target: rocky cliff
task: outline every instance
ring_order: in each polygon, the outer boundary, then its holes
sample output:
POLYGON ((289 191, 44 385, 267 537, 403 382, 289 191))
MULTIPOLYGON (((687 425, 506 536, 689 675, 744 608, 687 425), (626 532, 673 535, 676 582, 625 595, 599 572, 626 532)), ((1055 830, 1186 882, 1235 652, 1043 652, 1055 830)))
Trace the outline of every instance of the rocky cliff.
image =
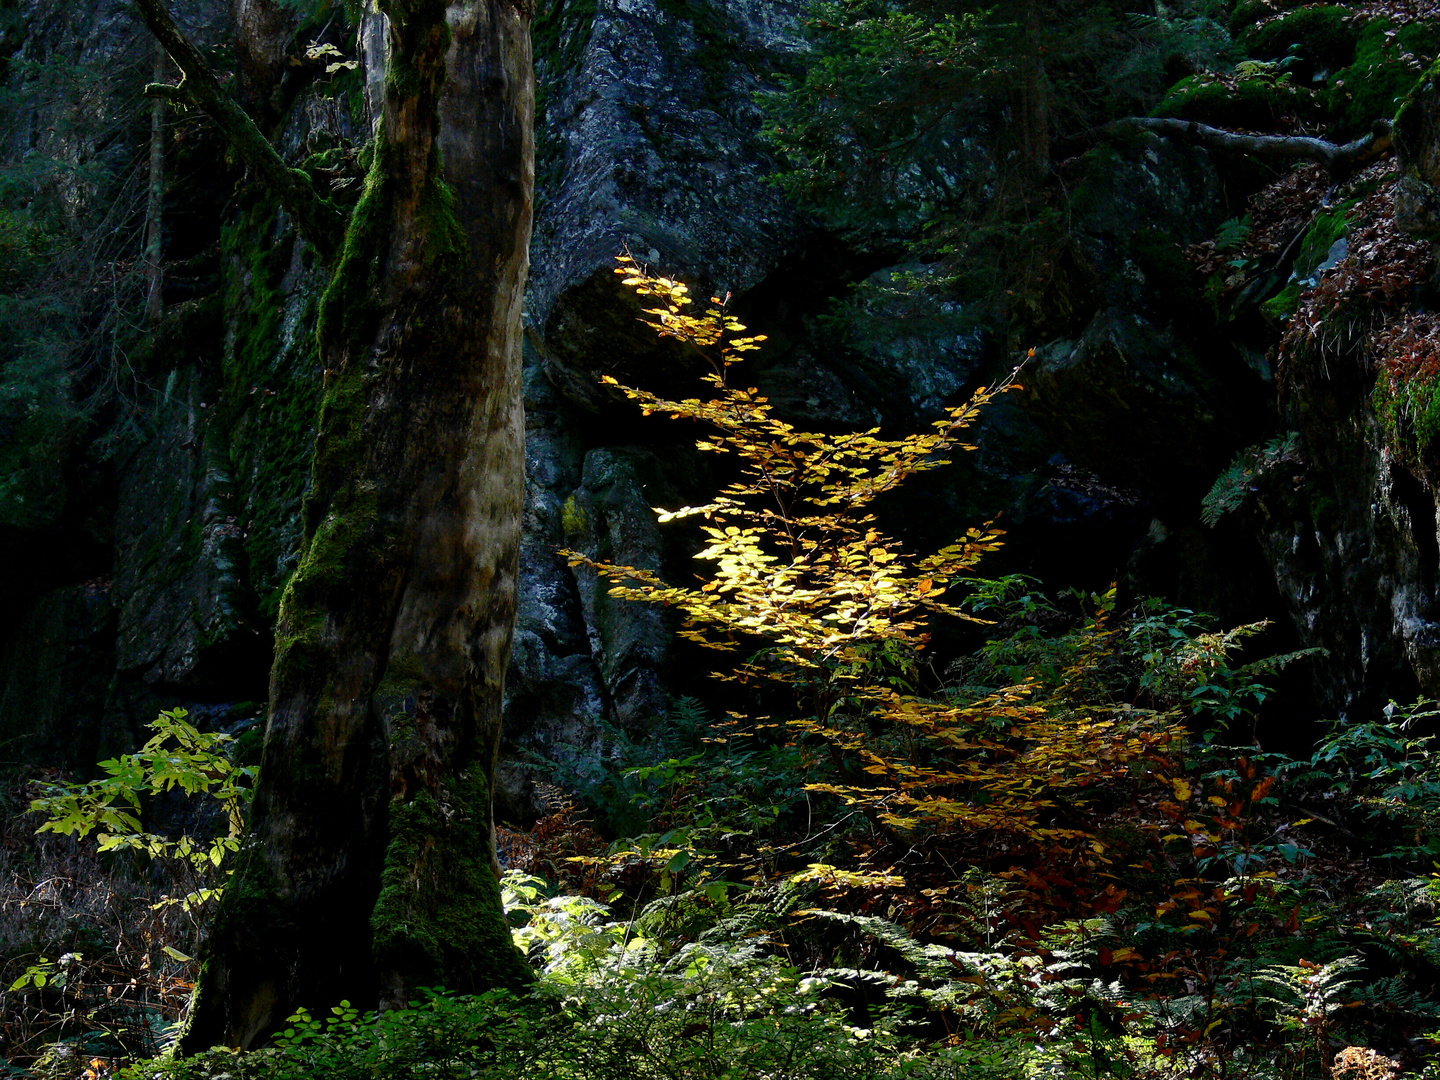
MULTIPOLYGON (((924 543, 999 514, 1010 540, 996 567, 1037 573, 1050 585, 1121 586, 1240 620, 1276 619, 1274 646, 1327 649, 1305 674, 1325 715, 1361 716, 1389 698, 1440 692, 1440 630, 1436 630, 1437 486, 1422 333, 1430 244, 1394 227, 1396 182, 1382 169, 1329 194, 1318 181, 1264 201, 1285 170, 1263 172, 1185 141, 1154 136, 1101 144, 1056 167, 1069 192, 1069 233, 1056 306, 1018 342, 976 330, 957 301, 909 301, 875 288, 847 329, 832 303, 858 281, 882 285, 930 271, 902 250, 828 232, 784 199, 754 94, 806 62, 801 5, 790 0, 554 0, 537 11, 534 34, 541 87, 537 211, 527 309, 527 495, 521 609, 509 690, 504 812, 520 818, 536 810, 538 764, 602 753, 614 731, 642 734, 690 674, 677 668, 664 613, 612 602, 601 587, 569 570, 558 549, 684 574, 685 538, 660 531, 649 507, 703 497, 710 483, 684 432, 645 420, 596 382, 600 373, 662 389, 685 388, 695 372, 655 342, 610 270, 619 251, 734 299, 734 310, 773 340, 753 371, 786 415, 824 426, 915 426, 1011 366, 1033 344, 1023 393, 992 409, 976 436, 980 451, 894 508, 902 533, 924 543), (1336 275, 1358 278, 1399 261, 1403 283, 1378 301, 1357 284, 1334 309, 1336 275), (1227 254, 1215 237, 1254 197, 1248 239, 1227 254), (1332 327, 1304 338, 1296 321, 1314 317, 1332 327), (1305 265, 1324 216, 1325 252, 1305 265), (1360 270, 1364 229, 1379 248, 1360 270), (1324 265, 1345 234, 1351 248, 1324 265)), ((320 383, 311 337, 321 271, 283 213, 234 166, 214 132, 194 117, 173 117, 166 134, 165 315, 137 331, 134 289, 68 299, 71 336, 7 342, 6 393, 34 403, 37 384, 64 390, 49 414, 10 405, 0 436, 0 525, 10 610, 0 669, 0 737, 26 756, 83 760, 127 740, 158 706, 189 704, 232 727, 253 723, 266 693, 271 620, 294 559, 320 383), (60 374, 29 376, 18 360, 47 348, 60 374)), ((10 12, 0 43, 7 112, 3 175, 52 207, 57 238, 107 237, 109 271, 138 258, 149 131, 139 87, 153 75, 153 49, 122 5, 76 8, 29 0, 10 12), (64 74, 106 70, 77 89, 64 74)), ((304 53, 363 59, 344 23, 241 0, 233 11, 195 0, 184 13, 190 33, 216 46, 258 20, 296 63, 247 52, 240 85, 286 155, 343 200, 355 195, 368 125, 365 74, 304 53)), ((1410 218, 1423 218, 1436 172, 1432 91, 1414 97, 1400 142, 1410 218)), ((1170 109, 1198 109, 1202 88, 1189 84, 1170 109)), ((33 301, 27 281, 3 279, 12 302, 33 301)))

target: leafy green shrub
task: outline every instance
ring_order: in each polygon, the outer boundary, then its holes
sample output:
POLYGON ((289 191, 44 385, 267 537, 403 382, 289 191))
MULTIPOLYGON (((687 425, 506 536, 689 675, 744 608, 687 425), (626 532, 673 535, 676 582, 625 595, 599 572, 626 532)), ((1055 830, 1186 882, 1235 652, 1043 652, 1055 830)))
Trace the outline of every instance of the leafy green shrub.
POLYGON ((193 940, 220 887, 224 859, 237 848, 255 770, 232 762, 228 735, 198 732, 179 709, 163 713, 150 726, 154 734, 139 751, 99 763, 104 776, 88 783, 47 784, 23 820, 33 836, 35 866, 27 871, 5 864, 0 899, 0 951, 5 961, 0 989, 0 1054, 74 1077, 88 1058, 153 1053, 163 1042, 187 999, 194 980, 193 940), (201 826, 190 835, 168 835, 145 823, 157 799, 174 800, 198 797, 190 808, 201 826), (170 886, 166 895, 148 880, 155 870, 170 886), (95 833, 95 845, 77 843, 95 833))
MULTIPOLYGON (((699 935, 645 935, 636 928, 674 926, 650 908, 632 923, 612 921, 605 906, 581 897, 545 897, 543 882, 510 874, 504 883, 512 917, 523 920, 515 936, 544 967, 538 989, 524 999, 503 991, 462 998, 429 989, 407 1008, 367 1015, 345 1002, 323 1018, 299 1011, 271 1049, 242 1054, 217 1049, 190 1059, 143 1061, 120 1073, 118 1080, 195 1080, 225 1076, 241 1080, 448 1080, 962 1080, 1020 1080, 1033 1053, 1023 1038, 991 1038, 951 1048, 922 1048, 905 1022, 904 1001, 922 996, 920 984, 873 968, 801 972, 784 959, 756 910, 699 935), (871 982, 885 990, 863 1026, 835 993, 848 981, 871 982)), ((921 948, 895 925, 866 918, 849 921, 923 965, 927 981, 952 983, 956 966, 947 950, 921 948)))
POLYGON ((31 810, 48 816, 38 831, 86 837, 94 830, 100 853, 129 849, 150 860, 164 860, 174 865, 193 886, 187 894, 166 900, 189 909, 206 906, 218 898, 219 887, 208 884, 210 878, 239 847, 247 807, 252 797, 256 768, 236 764, 227 752, 232 737, 222 733, 203 733, 187 722, 184 708, 162 712, 148 727, 155 733, 139 751, 98 763, 106 777, 79 785, 57 786, 49 795, 32 801, 31 810), (173 791, 212 799, 222 815, 224 832, 211 837, 180 835, 177 839, 145 829, 141 819, 142 800, 173 791))
POLYGON ((1435 736, 1416 734, 1416 729, 1426 730, 1440 715, 1437 703, 1423 699, 1405 707, 1390 702, 1381 721, 1337 723, 1331 733, 1320 743, 1309 762, 1297 768, 1297 779, 1324 784, 1328 789, 1342 792, 1364 809, 1367 819, 1401 842, 1380 857, 1403 860, 1422 867, 1440 857, 1440 760, 1432 746, 1435 736))

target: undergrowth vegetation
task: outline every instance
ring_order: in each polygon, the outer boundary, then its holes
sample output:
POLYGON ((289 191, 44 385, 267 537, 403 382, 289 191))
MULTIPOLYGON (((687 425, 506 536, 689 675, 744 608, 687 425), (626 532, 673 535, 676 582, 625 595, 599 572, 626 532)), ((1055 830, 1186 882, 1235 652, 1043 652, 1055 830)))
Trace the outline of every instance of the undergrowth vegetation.
POLYGON ((726 678, 767 687, 770 715, 714 711, 703 701, 680 699, 644 740, 613 729, 609 754, 588 773, 555 774, 556 812, 526 833, 502 829, 506 903, 516 940, 540 973, 533 993, 455 997, 436 987, 406 1008, 377 1014, 347 1003, 320 1017, 299 1012, 272 1048, 241 1054, 219 1049, 184 1061, 153 1056, 173 1033, 193 972, 194 934, 243 818, 249 773, 231 763, 229 744, 166 714, 143 750, 106 764, 98 783, 28 787, 29 816, 11 816, 4 849, 5 1057, 43 1077, 267 1077, 721 1078, 1376 1077, 1435 1074, 1440 972, 1440 763, 1431 744, 1436 708, 1423 702, 1335 730, 1301 761, 1256 750, 1252 725, 1286 656, 1261 658, 1264 624, 1220 629, 1199 613, 1109 593, 1050 596, 1028 579, 976 576, 1000 535, 984 525, 933 555, 916 557, 882 532, 875 509, 885 492, 954 451, 988 389, 921 437, 829 436, 794 430, 736 378, 742 353, 758 343, 716 303, 696 316, 685 287, 625 261, 620 270, 653 303, 650 319, 712 360, 709 400, 670 401, 631 389, 643 408, 706 422, 701 448, 733 456, 738 478, 707 505, 661 513, 703 522, 709 572, 697 588, 677 588, 644 571, 571 557, 611 578, 616 596, 678 608, 691 639, 741 658, 726 678), (929 661, 930 621, 942 617, 970 624, 984 643, 946 666, 929 661), (63 834, 97 832, 101 854, 63 834), (192 837, 152 824, 169 813, 192 837), (203 877, 176 885, 174 867, 203 877))
MULTIPOLYGON (((727 704, 682 698, 643 732, 605 728, 605 753, 552 769, 553 812, 529 830, 500 830, 505 900, 515 939, 540 974, 532 992, 455 996, 438 987, 385 1014, 348 1002, 321 1016, 298 1012, 270 1049, 167 1058, 195 980, 206 920, 242 831, 252 776, 225 739, 163 713, 143 749, 102 763, 99 781, 44 774, 14 779, 0 795, 0 1073, 55 1078, 481 1078, 746 1080, 1071 1077, 1328 1079, 1440 1075, 1440 705, 1423 701, 1335 727, 1306 757, 1263 752, 1254 736, 1277 672, 1301 655, 1266 656, 1265 625, 1219 626, 1202 613, 1111 590, 1055 594, 1027 577, 983 578, 1003 533, 985 522, 933 553, 913 553, 885 530, 885 498, 965 450, 968 425, 1024 372, 980 391, 921 434, 807 432, 782 419, 743 377, 745 355, 762 346, 717 299, 707 305, 626 257, 618 271, 646 302, 655 330, 708 360, 704 392, 680 401, 621 386, 643 412, 695 423, 732 480, 707 504, 660 511, 704 535, 696 584, 572 553, 576 572, 603 575, 616 598, 668 607, 690 643, 716 652, 727 704), (942 660, 931 636, 940 625, 974 646, 942 660)), ((810 28, 829 49, 770 104, 768 135, 791 159, 783 184, 838 229, 869 242, 906 243, 954 296, 1004 295, 985 318, 1042 321, 1026 290, 1054 308, 1068 225, 1044 186, 1050 136, 1082 133, 1118 111, 1230 121, 1294 133, 1329 120, 1332 135, 1387 116, 1437 42, 1431 31, 1314 4, 1242 3, 1231 12, 1248 60, 1221 27, 1227 5, 1190 0, 1136 15, 1128 5, 1061 3, 1030 27, 967 4, 943 18, 844 0, 810 28), (1039 90, 1044 56, 1051 101, 1013 124, 993 106, 1039 90)), ((1337 355, 1365 351, 1379 374, 1373 404, 1396 454, 1418 460, 1440 437, 1435 314, 1397 320, 1430 270, 1429 247, 1398 229, 1392 183, 1378 166, 1347 180, 1338 203, 1311 214, 1330 178, 1309 166, 1270 186, 1192 255, 1217 321, 1265 292, 1264 315, 1281 326, 1281 384, 1318 379, 1337 355)), ((0 207, 1 285, 35 356, 59 354, 31 281, 55 242, 37 217, 0 207)), ((1208 525, 1253 510, 1267 485, 1295 479, 1302 444, 1290 432, 1239 453, 1201 510, 1208 525)), ((32 443, 48 446, 78 414, 67 395, 44 406, 32 443)), ((30 397, 54 374, 36 361, 30 397)))

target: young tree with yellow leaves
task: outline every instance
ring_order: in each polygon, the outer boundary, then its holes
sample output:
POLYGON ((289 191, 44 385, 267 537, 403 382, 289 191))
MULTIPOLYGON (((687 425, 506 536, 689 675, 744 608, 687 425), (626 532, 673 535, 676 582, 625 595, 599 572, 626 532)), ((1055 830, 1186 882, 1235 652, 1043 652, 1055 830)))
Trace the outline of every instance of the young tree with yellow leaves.
POLYGON ((769 642, 761 657, 745 665, 741 673, 808 687, 815 717, 824 723, 842 697, 862 689, 878 648, 915 652, 926 646, 925 616, 934 611, 972 619, 950 601, 952 585, 972 571, 983 555, 1000 547, 1000 531, 989 526, 971 529, 956 543, 920 560, 904 556, 897 541, 879 532, 872 503, 912 475, 947 465, 946 451, 966 447, 959 438, 986 403, 1013 386, 1013 377, 997 387, 980 389, 966 404, 954 408, 927 433, 886 440, 875 430, 838 435, 802 431, 775 416, 769 401, 754 388, 731 385, 735 364, 766 338, 749 335, 715 298, 701 315, 690 314, 692 299, 684 283, 647 274, 625 255, 617 271, 636 292, 658 304, 646 312, 659 334, 696 347, 712 367, 703 380, 717 391, 713 400, 668 400, 641 389, 622 387, 646 415, 665 414, 707 422, 718 434, 696 442, 700 450, 737 456, 742 476, 704 505, 657 511, 661 522, 700 517, 707 544, 695 557, 714 564, 714 577, 699 588, 674 588, 649 571, 597 562, 572 552, 571 565, 586 564, 617 583, 611 595, 672 605, 685 614, 682 636, 710 648, 731 649, 746 635, 769 642))
POLYGON ((912 669, 929 640, 928 619, 937 614, 980 623, 956 599, 984 555, 1001 547, 1001 531, 985 523, 933 554, 913 557, 878 527, 874 501, 912 476, 947 464, 949 451, 972 449, 961 437, 988 402, 1015 387, 1018 370, 997 386, 983 387, 923 433, 887 439, 876 429, 845 434, 805 432, 779 418, 757 389, 734 384, 735 364, 765 339, 747 332, 716 298, 698 315, 685 284, 649 273, 624 255, 616 272, 652 305, 644 313, 658 333, 694 347, 708 361, 713 398, 671 400, 641 389, 620 387, 646 413, 703 421, 716 431, 696 446, 738 459, 740 477, 703 505, 656 511, 662 521, 699 518, 706 543, 695 558, 712 566, 708 580, 696 587, 675 587, 651 571, 601 562, 568 551, 572 565, 586 565, 615 583, 610 595, 672 606, 683 614, 682 636, 705 647, 754 653, 730 678, 761 679, 794 688, 804 697, 805 715, 791 723, 858 760, 867 782, 858 785, 814 784, 810 788, 839 795, 886 829, 918 827, 1008 833, 1042 845, 1075 840, 1085 832, 1067 823, 1099 780, 1123 778, 1137 760, 1161 752, 1178 734, 1170 718, 1139 710, 1086 714, 1033 699, 1030 685, 1012 686, 976 702, 901 692, 895 685, 896 669, 912 669), (906 731, 907 739, 877 738, 875 730, 906 731))

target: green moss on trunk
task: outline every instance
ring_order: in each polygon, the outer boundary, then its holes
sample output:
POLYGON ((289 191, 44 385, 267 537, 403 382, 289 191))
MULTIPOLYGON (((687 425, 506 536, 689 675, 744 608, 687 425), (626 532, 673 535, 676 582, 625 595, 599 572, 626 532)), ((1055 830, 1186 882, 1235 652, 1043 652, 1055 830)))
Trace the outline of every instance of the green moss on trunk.
MULTIPOLYGON (((407 988, 438 983, 453 989, 524 985, 534 977, 510 939, 492 863, 489 818, 490 797, 480 763, 473 762, 450 783, 441 786, 438 799, 427 790, 395 796, 390 805, 390 835, 379 896, 371 921, 377 967, 399 974, 401 998, 407 988)), ((419 739, 412 726, 398 724, 397 739, 419 739)), ((404 756, 404 746, 393 750, 404 756)))

